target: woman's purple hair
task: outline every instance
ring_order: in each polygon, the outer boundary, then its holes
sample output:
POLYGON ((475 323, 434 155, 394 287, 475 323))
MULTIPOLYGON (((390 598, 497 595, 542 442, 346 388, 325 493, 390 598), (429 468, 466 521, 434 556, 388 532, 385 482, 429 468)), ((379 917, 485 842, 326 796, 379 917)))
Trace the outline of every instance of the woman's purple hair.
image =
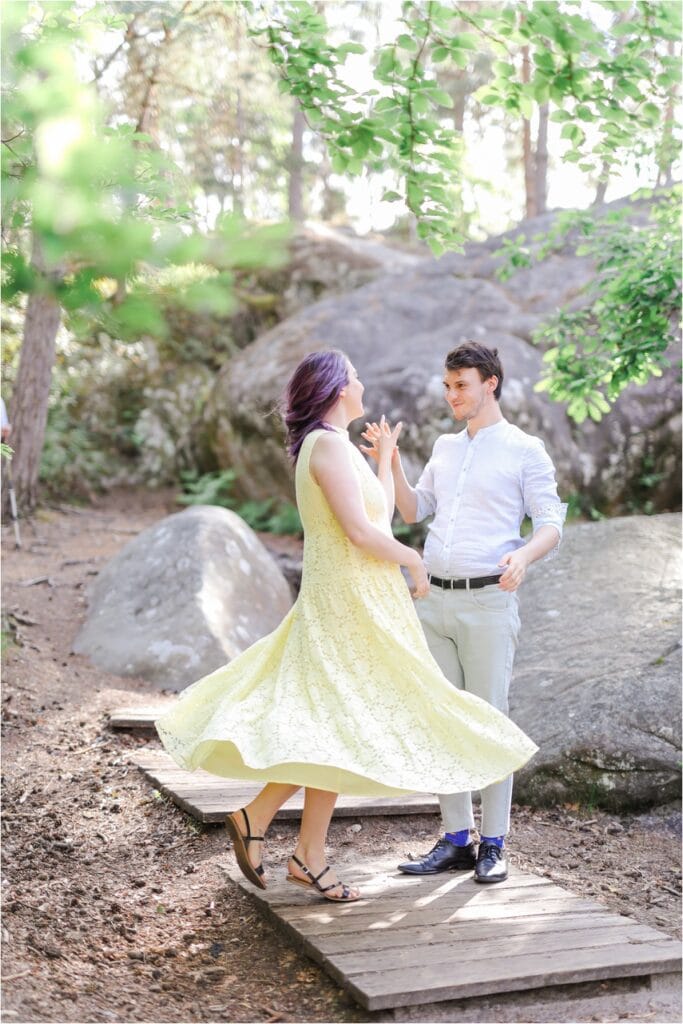
POLYGON ((292 461, 296 463, 301 446, 307 434, 316 429, 330 429, 323 423, 323 417, 338 398, 341 391, 349 382, 347 357, 340 350, 332 349, 312 353, 305 357, 295 370, 286 388, 284 419, 287 431, 287 448, 292 461))

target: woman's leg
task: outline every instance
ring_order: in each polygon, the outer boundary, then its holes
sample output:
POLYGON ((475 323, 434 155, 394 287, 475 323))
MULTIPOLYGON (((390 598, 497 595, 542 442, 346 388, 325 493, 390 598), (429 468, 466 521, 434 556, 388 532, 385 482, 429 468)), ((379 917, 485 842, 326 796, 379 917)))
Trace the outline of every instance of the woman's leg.
MULTIPOLYGON (((306 788, 301 827, 295 854, 300 861, 305 864, 315 877, 326 867, 325 844, 330 821, 338 795, 328 791, 306 788)), ((294 861, 290 860, 288 865, 290 873, 305 880, 309 880, 304 872, 298 867, 294 861)), ((320 881, 321 885, 326 887, 338 880, 336 874, 332 868, 320 881)), ((331 890, 330 895, 341 895, 341 882, 336 889, 331 890)), ((357 890, 352 889, 352 894, 357 895, 357 890)))
MULTIPOLYGON (((263 836, 275 815, 280 808, 300 787, 294 785, 275 783, 268 783, 259 793, 244 809, 248 817, 252 836, 263 836)), ((249 858, 254 868, 260 864, 262 853, 262 843, 248 843, 248 850, 249 858)), ((246 835, 246 824, 242 814, 235 813, 234 817, 241 833, 246 835)))

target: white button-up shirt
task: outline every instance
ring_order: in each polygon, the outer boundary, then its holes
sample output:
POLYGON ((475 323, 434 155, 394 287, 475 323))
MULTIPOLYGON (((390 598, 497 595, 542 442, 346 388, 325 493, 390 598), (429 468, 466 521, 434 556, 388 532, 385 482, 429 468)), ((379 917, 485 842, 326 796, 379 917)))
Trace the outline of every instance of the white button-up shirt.
POLYGON ((534 531, 546 524, 557 529, 559 545, 567 506, 559 501, 553 464, 541 440, 524 432, 504 419, 488 427, 480 428, 472 439, 466 430, 440 436, 435 443, 431 457, 416 486, 418 522, 433 514, 424 550, 424 560, 428 573, 444 578, 480 577, 502 573, 499 564, 502 557, 524 545, 519 531, 525 514, 531 518, 534 531))

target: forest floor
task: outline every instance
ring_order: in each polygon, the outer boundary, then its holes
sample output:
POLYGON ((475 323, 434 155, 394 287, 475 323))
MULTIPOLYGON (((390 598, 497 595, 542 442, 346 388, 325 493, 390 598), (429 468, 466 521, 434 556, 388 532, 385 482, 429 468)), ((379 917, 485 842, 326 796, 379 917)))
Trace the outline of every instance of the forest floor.
MULTIPOLYGON (((112 494, 87 507, 47 507, 23 525, 23 548, 15 552, 11 527, 3 527, 3 629, 7 629, 2 700, 4 811, 2 826, 3 881, 3 1017, 6 1022, 185 1021, 364 1021, 369 1016, 266 921, 224 873, 230 854, 222 827, 198 825, 155 791, 126 757, 150 738, 108 730, 106 713, 123 704, 140 703, 151 691, 142 680, 114 678, 70 651, 85 612, 87 587, 102 566, 136 534, 176 508, 171 494, 126 493, 112 494)), ((510 861, 674 936, 680 933, 680 811, 671 805, 634 816, 618 816, 573 804, 553 809, 514 808, 510 861)), ((429 815, 334 821, 329 834, 329 859, 338 866, 386 853, 399 859, 430 847, 436 835, 437 819, 429 815)), ((294 844, 295 824, 286 822, 275 825, 266 846, 269 871, 281 870, 294 844)), ((352 869, 342 873, 352 883, 352 869)))

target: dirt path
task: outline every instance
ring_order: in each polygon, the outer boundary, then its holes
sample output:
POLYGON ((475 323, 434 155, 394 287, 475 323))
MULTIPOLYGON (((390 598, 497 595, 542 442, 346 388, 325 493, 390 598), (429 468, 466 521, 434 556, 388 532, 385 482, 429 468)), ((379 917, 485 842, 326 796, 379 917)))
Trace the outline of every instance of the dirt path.
MULTIPOLYGON (((199 826, 158 795, 127 762, 127 752, 149 739, 107 731, 106 712, 121 704, 147 703, 145 681, 109 676, 69 650, 85 612, 87 586, 107 560, 134 535, 175 508, 171 495, 116 494, 87 509, 45 509, 23 529, 24 549, 15 552, 11 530, 3 528, 3 609, 13 637, 5 648, 2 705, 4 807, 3 826, 3 1015, 6 1022, 175 1021, 363 1021, 368 1016, 256 913, 222 871, 228 857, 223 829, 199 826)), ((679 812, 670 806, 640 817, 620 818, 575 806, 543 811, 515 810, 511 860, 675 936, 679 924, 679 812)), ((352 831, 349 819, 331 825, 329 859, 342 866, 366 855, 393 851, 398 858, 431 845, 437 820, 426 816, 359 820, 361 831, 352 831)), ((269 871, 281 870, 293 844, 294 824, 276 825, 267 847, 269 871)))

